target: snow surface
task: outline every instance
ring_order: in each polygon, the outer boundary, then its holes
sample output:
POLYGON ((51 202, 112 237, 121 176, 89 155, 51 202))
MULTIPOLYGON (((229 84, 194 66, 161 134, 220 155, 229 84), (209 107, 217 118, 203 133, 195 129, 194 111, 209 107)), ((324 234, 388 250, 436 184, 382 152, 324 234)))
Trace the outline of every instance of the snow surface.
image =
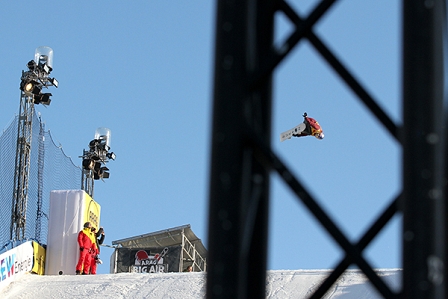
MULTIPOLYGON (((205 297, 206 274, 202 272, 192 273, 171 273, 149 274, 128 273, 91 275, 87 276, 80 275, 42 276, 27 273, 22 275, 0 292, 0 297, 5 299, 10 298, 57 299, 70 298, 87 298, 91 299, 100 298, 131 298, 135 299, 144 298, 163 298, 196 299, 205 297)), ((324 278, 329 274, 328 270, 272 270, 267 272, 266 298, 307 298, 324 278)), ((348 270, 329 291, 324 298, 329 299, 360 299, 383 298, 374 289, 359 270, 348 270)), ((400 290, 401 270, 397 269, 381 269, 376 271, 392 289, 396 291, 400 290)))

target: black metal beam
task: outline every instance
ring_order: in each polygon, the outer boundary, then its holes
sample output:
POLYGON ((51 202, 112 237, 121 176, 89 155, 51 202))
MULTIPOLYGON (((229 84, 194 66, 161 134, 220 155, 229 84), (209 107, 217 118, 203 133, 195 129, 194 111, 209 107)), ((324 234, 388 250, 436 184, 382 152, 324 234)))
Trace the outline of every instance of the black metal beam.
POLYGON ((306 37, 321 55, 339 75, 366 106, 374 115, 397 140, 398 138, 398 129, 395 124, 376 102, 373 98, 351 73, 344 66, 313 31, 310 27, 310 24, 314 24, 317 20, 315 18, 320 16, 330 8, 334 1, 324 1, 320 3, 309 17, 305 21, 284 1, 280 1, 279 5, 279 9, 286 14, 291 21, 295 24, 297 29, 302 29, 301 31, 297 30, 290 38, 284 47, 289 49, 292 37, 298 36, 295 40, 300 37, 306 37), (300 35, 296 33, 300 31, 300 35))
MULTIPOLYGON (((266 79, 266 77, 271 75, 275 68, 290 52, 307 33, 332 6, 337 0, 321 0, 316 6, 306 19, 302 22, 296 24, 296 29, 288 38, 278 51, 272 47, 270 56, 263 62, 259 71, 253 74, 251 81, 256 84, 258 82, 266 79)), ((292 8, 287 3, 285 0, 273 0, 276 4, 276 10, 282 11, 288 18, 292 19, 292 15, 296 15, 292 8)))
POLYGON ((445 216, 444 191, 445 177, 444 164, 443 93, 442 27, 445 23, 445 0, 423 1, 403 1, 404 31, 404 84, 404 126, 402 132, 342 64, 313 32, 312 27, 336 0, 322 0, 307 18, 301 19, 284 0, 269 1, 251 0, 242 1, 222 0, 218 2, 216 37, 215 70, 209 217, 209 246, 207 286, 207 298, 265 298, 265 281, 269 191, 269 170, 276 170, 279 174, 347 254, 312 298, 324 294, 351 263, 356 264, 385 298, 396 298, 397 294, 382 281, 362 256, 362 252, 397 211, 397 200, 404 215, 403 232, 403 298, 445 298, 443 281, 445 254, 445 216), (302 38, 307 38, 316 49, 358 96, 365 105, 403 146, 404 191, 400 199, 395 199, 356 244, 351 243, 270 148, 271 79, 272 71, 302 38), (296 25, 296 29, 278 50, 272 45, 273 16, 276 11, 281 11, 296 25))
MULTIPOLYGON (((356 245, 356 246, 359 251, 363 251, 369 244, 379 233, 392 218, 398 210, 398 203, 399 197, 396 197, 384 211, 380 216, 371 226, 361 238, 356 245)), ((343 260, 335 267, 327 278, 321 283, 319 287, 312 295, 309 299, 315 299, 322 298, 330 288, 350 265, 354 262, 350 255, 346 254, 343 260)), ((395 293, 390 297, 398 297, 395 293)))
POLYGON ((345 251, 350 263, 356 264, 364 273, 370 281, 385 298, 396 298, 396 295, 375 272, 368 262, 362 257, 362 251, 368 244, 373 237, 373 230, 379 230, 379 226, 384 226, 396 210, 393 203, 379 219, 373 224, 373 228, 365 235, 357 245, 353 245, 329 216, 320 206, 308 191, 292 173, 285 164, 262 140, 258 139, 256 134, 252 134, 251 141, 255 150, 255 154, 258 160, 263 164, 265 168, 275 170, 297 196, 300 201, 306 206, 309 211, 320 223, 329 234, 339 245, 345 251))
POLYGON ((270 52, 273 41, 273 28, 274 2, 257 0, 235 1, 218 1, 217 9, 214 94, 211 167, 208 244, 209 248, 207 284, 207 298, 264 298, 266 279, 269 186, 269 170, 265 168, 253 156, 253 151, 246 132, 242 128, 248 126, 266 142, 270 144, 271 126, 271 75, 267 76, 255 86, 251 84, 250 79, 270 52))
POLYGON ((403 216, 403 298, 446 298, 443 279, 445 254, 444 183, 443 102, 443 45, 442 41, 445 12, 444 0, 418 1, 403 0, 403 138, 403 195, 401 205, 403 216))

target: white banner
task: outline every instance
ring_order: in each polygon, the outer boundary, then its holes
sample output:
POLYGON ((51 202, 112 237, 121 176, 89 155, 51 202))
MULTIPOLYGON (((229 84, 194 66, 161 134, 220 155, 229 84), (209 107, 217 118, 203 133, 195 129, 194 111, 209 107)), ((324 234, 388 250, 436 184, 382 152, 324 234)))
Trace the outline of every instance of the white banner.
POLYGON ((53 190, 50 194, 50 204, 46 256, 46 260, 45 275, 75 275, 75 269, 79 256, 79 246, 77 240, 78 234, 83 228, 84 223, 88 221, 99 230, 100 212, 100 205, 93 200, 84 190, 53 190))
POLYGON ((29 241, 18 246, 0 255, 0 290, 6 286, 15 279, 22 274, 27 272, 31 272, 33 265, 33 248, 32 243, 33 242, 29 241))

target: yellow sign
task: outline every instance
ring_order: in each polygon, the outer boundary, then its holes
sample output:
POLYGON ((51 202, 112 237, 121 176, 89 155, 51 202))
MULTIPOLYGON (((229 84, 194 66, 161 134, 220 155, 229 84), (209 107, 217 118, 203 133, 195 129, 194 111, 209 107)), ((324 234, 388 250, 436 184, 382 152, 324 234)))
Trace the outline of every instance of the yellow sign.
POLYGON ((85 193, 84 200, 85 200, 84 205, 85 208, 84 213, 84 223, 89 221, 92 225, 94 227, 98 230, 100 226, 100 212, 101 208, 99 204, 92 199, 87 193, 85 193))
POLYGON ((45 248, 41 246, 36 242, 32 241, 33 250, 34 254, 33 253, 34 259, 33 266, 31 272, 42 276, 45 272, 45 258, 46 252, 45 248))

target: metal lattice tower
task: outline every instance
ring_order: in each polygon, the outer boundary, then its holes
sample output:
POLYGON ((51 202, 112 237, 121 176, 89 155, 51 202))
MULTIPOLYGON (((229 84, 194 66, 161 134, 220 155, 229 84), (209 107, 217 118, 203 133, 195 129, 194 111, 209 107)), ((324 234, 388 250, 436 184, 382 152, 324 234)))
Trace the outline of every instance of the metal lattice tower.
POLYGON ((32 138, 32 123, 34 112, 34 105, 37 104, 49 105, 51 93, 42 93, 42 89, 51 86, 58 87, 58 81, 54 78, 50 78, 49 75, 52 70, 53 54, 53 50, 48 47, 37 47, 35 54, 35 59, 28 62, 28 71, 22 71, 20 87, 21 93, 20 102, 15 165, 13 200, 11 217, 10 236, 11 240, 22 240, 25 236, 25 232, 28 198, 28 184, 30 172, 30 161, 32 138))
POLYGON ((219 0, 217 7, 214 96, 209 211, 209 246, 207 288, 207 298, 265 298, 269 188, 269 172, 276 172, 345 253, 344 257, 320 286, 316 288, 310 298, 321 298, 350 265, 358 266, 383 298, 445 298, 447 280, 446 251, 446 164, 447 141, 445 127, 448 120, 444 105, 444 68, 443 53, 446 46, 446 0, 419 1, 403 0, 403 129, 399 128, 380 107, 374 99, 314 32, 313 27, 337 0, 320 0, 307 17, 302 17, 284 0, 255 0, 235 1, 219 0), (390 134, 403 146, 403 193, 393 199, 357 242, 351 241, 321 207, 304 185, 294 176, 288 165, 279 158, 270 146, 271 124, 271 90, 272 74, 276 67, 302 39, 306 39, 390 134), (398 212, 403 213, 403 281, 401 293, 393 290, 379 277, 363 255, 363 251, 398 212), (273 46, 273 19, 276 12, 281 12, 295 26, 294 30, 279 48, 273 46))
POLYGON ((25 233, 26 215, 26 211, 28 196, 28 183, 30 162, 30 158, 32 135, 32 120, 34 112, 33 96, 27 95, 22 90, 20 101, 17 143, 17 149, 15 163, 14 188, 11 225, 11 239, 20 240, 24 238, 25 233))
POLYGON ((83 159, 82 164, 83 166, 81 188, 83 190, 93 198, 94 196, 94 181, 107 179, 110 175, 109 170, 105 165, 111 160, 115 160, 116 155, 112 152, 109 152, 110 148, 110 143, 111 133, 109 128, 97 128, 95 135, 95 139, 89 142, 89 150, 83 150, 83 155, 79 157, 83 159))
MULTIPOLYGON (((94 198, 94 177, 93 170, 83 168, 82 170, 82 174, 81 189, 83 190, 93 198, 94 198)), ((84 150, 83 151, 83 156, 80 157, 82 157, 86 156, 88 153, 88 151, 84 150)))

